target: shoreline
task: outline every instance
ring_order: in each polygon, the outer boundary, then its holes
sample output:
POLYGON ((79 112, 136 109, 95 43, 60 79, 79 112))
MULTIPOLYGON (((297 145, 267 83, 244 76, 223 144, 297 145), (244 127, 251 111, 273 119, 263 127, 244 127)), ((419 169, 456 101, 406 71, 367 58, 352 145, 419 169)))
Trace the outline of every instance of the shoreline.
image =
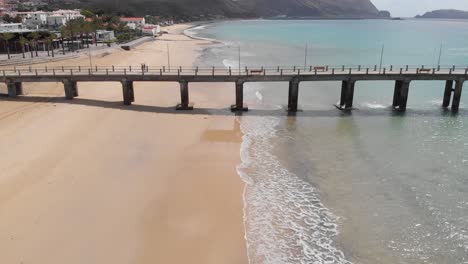
MULTIPOLYGON (((121 91, 116 83, 95 84, 89 83, 78 84, 80 96, 71 101, 64 100, 62 84, 25 85, 26 96, 13 99, 0 97, 0 153, 7 156, 0 165, 0 245, 5 251, 0 260, 6 263, 81 263, 106 263, 248 263, 243 220, 243 182, 235 169, 240 163, 241 132, 236 117, 223 107, 233 102, 232 87, 194 84, 190 96, 201 108, 187 114, 173 110, 179 98, 177 85, 167 83, 135 83, 136 103, 128 107, 121 106, 121 91), (202 109, 204 107, 216 107, 218 115, 202 109)), ((172 65, 192 64, 208 41, 195 40, 183 35, 184 25, 176 25, 159 40, 144 44, 131 51, 116 50, 107 55, 93 58, 95 64, 121 65, 143 63, 151 65, 165 61, 166 41, 170 41, 172 65)), ((71 65, 87 64, 87 57, 66 61, 71 65)), ((56 65, 62 62, 55 62, 42 65, 56 65)))

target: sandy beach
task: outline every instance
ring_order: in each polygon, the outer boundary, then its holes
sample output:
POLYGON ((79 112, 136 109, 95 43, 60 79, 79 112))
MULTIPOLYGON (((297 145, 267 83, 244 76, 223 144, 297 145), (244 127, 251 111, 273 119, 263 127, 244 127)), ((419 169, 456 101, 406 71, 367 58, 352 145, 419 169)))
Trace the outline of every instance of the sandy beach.
MULTIPOLYGON (((64 99, 62 83, 24 84, 25 95, 15 99, 0 96, 0 263, 90 264, 95 263, 247 263, 243 221, 243 183, 235 171, 240 161, 239 152, 241 133, 235 116, 228 111, 228 106, 234 102, 234 85, 194 84, 190 86, 190 100, 196 104, 193 112, 176 112, 174 107, 180 99, 178 83, 135 83, 135 103, 130 106, 123 106, 120 83, 79 83, 79 97, 69 101, 64 99)), ((101 66, 146 64, 156 66, 166 65, 166 44, 170 47, 172 65, 191 66, 199 53, 210 42, 192 39, 181 34, 188 25, 177 25, 164 29, 170 32, 156 41, 146 43, 131 51, 118 50, 110 54, 104 53, 93 58, 93 63, 101 66)), ((90 65, 87 57, 52 63, 47 65, 90 65)), ((2 85, 0 90, 3 94, 6 88, 2 85)))

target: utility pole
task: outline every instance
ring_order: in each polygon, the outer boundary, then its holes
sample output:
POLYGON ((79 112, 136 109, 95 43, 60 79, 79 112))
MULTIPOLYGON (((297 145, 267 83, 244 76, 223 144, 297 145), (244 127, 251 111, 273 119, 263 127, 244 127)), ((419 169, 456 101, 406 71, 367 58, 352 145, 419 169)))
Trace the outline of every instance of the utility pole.
POLYGON ((380 60, 379 73, 381 72, 383 60, 384 53, 384 49, 385 47, 383 43, 382 46, 380 60))
POLYGON ((167 59, 168 69, 170 72, 170 55, 169 50, 169 46, 167 43, 167 59))
POLYGON ((238 67, 239 75, 241 75, 241 50, 240 45, 239 43, 238 50, 238 67))
POLYGON ((443 45, 441 42, 439 53, 438 61, 437 65, 440 66, 442 54, 442 49, 443 45))
POLYGON ((308 48, 308 45, 306 42, 305 46, 305 50, 304 61, 304 71, 306 71, 307 65, 308 48))

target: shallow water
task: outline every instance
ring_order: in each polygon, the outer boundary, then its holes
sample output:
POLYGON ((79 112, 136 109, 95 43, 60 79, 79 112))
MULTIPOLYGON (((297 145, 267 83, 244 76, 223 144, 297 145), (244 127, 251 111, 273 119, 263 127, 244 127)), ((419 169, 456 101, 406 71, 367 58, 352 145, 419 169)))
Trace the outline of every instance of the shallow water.
MULTIPOLYGON (((340 113, 332 105, 339 100, 340 84, 336 82, 301 83, 299 103, 303 111, 294 116, 287 116, 284 108, 287 101, 287 83, 246 84, 245 99, 251 111, 239 118, 244 136, 241 153, 243 163, 237 169, 247 184, 245 192, 245 220, 250 263, 468 263, 468 111, 464 109, 468 101, 467 92, 463 94, 460 114, 454 115, 440 108, 444 86, 443 82, 412 82, 406 115, 396 114, 390 108, 393 92, 393 82, 360 82, 356 84, 355 105, 358 109, 351 114, 340 113)), ((385 44, 384 65, 425 65, 432 67, 437 63, 441 43, 443 48, 441 63, 447 65, 468 65, 468 22, 454 21, 395 21, 379 20, 331 21, 270 21, 261 20, 217 23, 191 30, 190 34, 223 41, 205 51, 198 64, 239 67, 238 50, 240 46, 240 65, 320 65, 379 64, 381 47, 385 44), (304 59, 306 42, 308 55, 304 59)))

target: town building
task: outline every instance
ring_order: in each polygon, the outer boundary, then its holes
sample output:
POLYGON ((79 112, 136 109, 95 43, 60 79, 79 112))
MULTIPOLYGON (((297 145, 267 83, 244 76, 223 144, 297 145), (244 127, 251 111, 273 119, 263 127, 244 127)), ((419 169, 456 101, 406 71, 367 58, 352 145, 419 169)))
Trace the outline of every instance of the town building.
POLYGON ((159 25, 155 25, 147 24, 142 29, 142 34, 152 36, 157 36, 160 32, 160 27, 159 25))
POLYGON ((6 23, 4 24, 0 24, 0 33, 19 33, 32 32, 32 30, 28 29, 26 26, 21 23, 6 23))
POLYGON ((106 42, 113 41, 115 40, 115 36, 114 31, 102 30, 97 30, 96 33, 96 41, 99 42, 106 42))
POLYGON ((120 19, 120 21, 126 24, 129 28, 134 29, 138 28, 142 28, 145 26, 146 22, 144 17, 124 17, 120 19))

